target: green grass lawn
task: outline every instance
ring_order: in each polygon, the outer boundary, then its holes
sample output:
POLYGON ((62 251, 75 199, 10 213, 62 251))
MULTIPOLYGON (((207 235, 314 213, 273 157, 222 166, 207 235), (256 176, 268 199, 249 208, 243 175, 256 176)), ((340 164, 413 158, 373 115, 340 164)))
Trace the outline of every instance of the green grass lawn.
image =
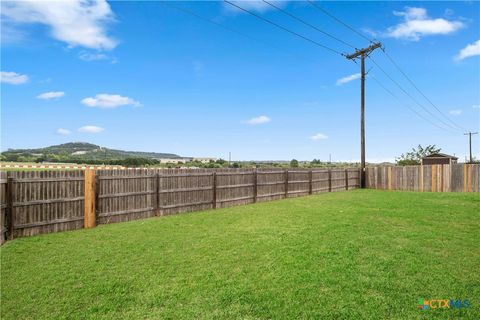
POLYGON ((208 211, 101 226, 94 229, 52 234, 14 240, 6 243, 1 249, 1 319, 56 319, 60 318, 131 319, 450 319, 480 319, 480 194, 391 192, 370 190, 356 190, 208 211), (419 299, 468 299, 471 307, 462 309, 441 309, 419 310, 416 305, 419 299))

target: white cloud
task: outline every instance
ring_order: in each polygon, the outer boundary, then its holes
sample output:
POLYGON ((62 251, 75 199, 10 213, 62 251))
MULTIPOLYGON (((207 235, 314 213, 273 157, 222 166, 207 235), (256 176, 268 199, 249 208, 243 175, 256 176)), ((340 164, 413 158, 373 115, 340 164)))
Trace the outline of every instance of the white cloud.
POLYGON ((460 115, 462 114, 462 110, 458 109, 453 109, 455 110, 451 110, 448 112, 452 115, 460 115))
POLYGON ((328 139, 328 136, 324 134, 320 133, 318 133, 314 135, 309 137, 310 139, 315 141, 319 140, 323 140, 328 139))
POLYGON ((36 98, 40 99, 45 100, 53 99, 62 97, 66 94, 63 92, 58 91, 56 92, 46 92, 39 95, 36 98))
POLYGON ((30 78, 26 75, 19 74, 14 72, 7 72, 1 71, 0 74, 0 82, 5 83, 16 85, 22 84, 27 82, 30 78))
POLYGON ((71 131, 67 129, 61 128, 59 128, 56 132, 57 134, 66 136, 67 135, 71 134, 71 131))
POLYGON ((117 45, 117 41, 108 36, 106 30, 106 25, 114 20, 114 15, 109 5, 106 0, 90 0, 52 1, 24 0, 20 1, 1 1, 2 20, 10 26, 17 26, 20 24, 42 24, 49 27, 53 38, 65 42, 71 47, 79 46, 101 50, 111 50, 117 45))
POLYGON ((354 74, 341 78, 337 80, 336 85, 342 85, 352 81, 360 78, 361 76, 361 74, 359 73, 355 73, 357 74, 354 74))
POLYGON ((255 117, 248 120, 247 123, 253 125, 263 124, 271 122, 271 119, 268 117, 264 115, 260 115, 262 116, 255 117))
POLYGON ((104 131, 106 129, 96 126, 91 125, 87 125, 79 128, 78 131, 82 133, 100 133, 104 131))
POLYGON ((97 53, 81 52, 78 57, 82 60, 85 61, 91 61, 106 60, 110 58, 105 54, 103 53, 97 53))
POLYGON ((443 18, 430 18, 427 13, 427 10, 423 8, 413 7, 406 7, 404 11, 400 12, 394 11, 394 14, 404 18, 404 22, 392 27, 388 28, 384 35, 388 37, 411 40, 412 41, 417 41, 421 39, 421 37, 428 35, 443 35, 452 33, 464 27, 465 26, 463 22, 459 21, 448 20, 443 18))
POLYGON ((134 100, 130 98, 119 95, 113 94, 115 95, 108 94, 102 93, 104 94, 98 94, 94 97, 89 97, 82 100, 81 99, 81 103, 89 107, 95 107, 108 109, 115 108, 126 105, 131 105, 137 107, 142 106, 139 102, 134 100))
POLYGON ((480 40, 477 40, 476 42, 469 44, 464 48, 460 50, 460 51, 454 59, 458 61, 470 57, 480 55, 480 40))

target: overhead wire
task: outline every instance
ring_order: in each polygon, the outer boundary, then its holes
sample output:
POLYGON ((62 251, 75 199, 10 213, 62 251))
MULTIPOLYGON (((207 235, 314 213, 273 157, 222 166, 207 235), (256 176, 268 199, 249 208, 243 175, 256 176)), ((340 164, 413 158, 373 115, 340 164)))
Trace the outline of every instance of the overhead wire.
POLYGON ((444 114, 427 96, 423 93, 413 81, 402 69, 393 59, 386 51, 383 47, 382 50, 383 52, 390 61, 396 68, 410 83, 425 99, 426 100, 446 119, 455 126, 460 129, 463 130, 467 131, 468 130, 459 125, 449 117, 444 114))
MULTIPOLYGON (((452 125, 457 128, 454 130, 468 130, 458 124, 449 117, 442 112, 420 89, 414 82, 402 69, 395 61, 386 51, 384 47, 381 47, 382 51, 390 61, 396 68, 408 81, 420 94, 440 115, 447 120, 451 124, 446 124, 449 127, 453 128, 452 125)), ((312 0, 307 0, 311 5, 328 16, 352 31, 369 42, 373 43, 374 41, 363 34, 351 26, 335 16, 329 12, 312 0)), ((445 124, 444 120, 438 118, 422 105, 401 87, 393 78, 388 75, 389 78, 397 84, 404 93, 414 100, 417 105, 419 105, 431 115, 437 119, 441 122, 445 124)), ((371 58, 371 59, 386 75, 386 72, 371 58)))
POLYGON ((310 61, 315 61, 312 59, 297 53, 275 45, 265 40, 253 37, 250 35, 230 27, 211 19, 205 17, 185 8, 174 5, 170 2, 160 1, 161 4, 174 9, 181 12, 192 16, 198 19, 219 27, 224 29, 228 31, 239 35, 254 41, 262 43, 267 46, 269 46, 277 50, 284 51, 284 52, 293 56, 297 56, 310 61))
POLYGON ((356 47, 349 43, 319 28, 287 11, 266 0, 263 0, 263 2, 274 8, 279 11, 302 23, 319 32, 345 45, 354 49, 356 49, 356 47))
POLYGON ((456 131, 458 131, 458 128, 456 128, 450 124, 446 122, 428 109, 403 88, 400 84, 381 67, 372 57, 368 57, 383 74, 391 81, 406 95, 415 102, 416 106, 417 105, 430 115, 442 123, 446 126, 451 128, 456 131))
POLYGON ((357 31, 357 30, 341 20, 326 10, 313 1, 311 0, 307 0, 310 4, 311 5, 322 12, 346 27, 361 37, 370 42, 375 42, 371 39, 370 39, 363 34, 357 31))
POLYGON ((383 89, 398 101, 401 106, 405 106, 406 107, 411 111, 424 120, 436 127, 446 131, 452 132, 450 129, 443 127, 432 121, 428 118, 424 116, 408 104, 404 104, 401 100, 401 99, 385 86, 372 74, 371 74, 367 77, 372 79, 383 89))
MULTIPOLYGON (((455 127, 441 119, 427 109, 410 94, 371 57, 367 56, 401 91, 409 97, 426 112, 444 125, 454 130, 464 129, 442 113, 438 107, 422 92, 393 59, 389 55, 382 47, 382 50, 387 57, 420 94, 443 116, 451 122, 455 127)), ((259 19, 284 31, 294 35, 302 39, 322 48, 345 57, 345 54, 340 52, 303 35, 289 29, 277 23, 255 13, 228 0, 224 0, 224 2, 259 19)), ((197 14, 189 10, 165 3, 166 5, 205 21, 256 41, 259 41, 277 49, 284 50, 265 41, 252 37, 249 35, 197 14)), ((300 18, 281 8, 266 0, 263 0, 263 2, 296 20, 337 41, 352 48, 356 47, 339 38, 329 33, 324 31, 300 18)), ((371 43, 373 41, 320 6, 311 0, 307 0, 311 5, 357 34, 371 43)), ((406 105, 409 109, 424 120, 441 129, 450 130, 436 124, 408 105, 406 105)), ((372 77, 380 86, 401 103, 399 98, 379 82, 376 78, 372 77)))
POLYGON ((280 29, 284 31, 294 35, 307 41, 327 50, 328 50, 341 56, 344 56, 344 54, 338 51, 320 43, 314 40, 300 34, 285 27, 268 19, 261 16, 232 2, 228 0, 224 0, 224 2, 259 19, 280 29))
POLYGON ((446 122, 433 113, 422 104, 409 93, 391 76, 371 57, 367 57, 374 63, 377 68, 389 78, 401 91, 409 97, 420 107, 426 112, 433 117, 448 127, 452 128, 454 130, 458 131, 458 128, 453 127, 452 125, 446 122))

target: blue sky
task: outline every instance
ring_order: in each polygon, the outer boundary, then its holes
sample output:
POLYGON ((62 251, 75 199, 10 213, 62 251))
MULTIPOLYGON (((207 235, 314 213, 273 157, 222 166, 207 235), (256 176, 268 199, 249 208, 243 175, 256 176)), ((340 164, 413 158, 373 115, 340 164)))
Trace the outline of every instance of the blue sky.
MULTIPOLYGON (((235 160, 301 159, 310 160, 314 158, 355 161, 359 159, 359 124, 360 82, 357 78, 359 65, 266 23, 223 2, 171 2, 175 5, 241 33, 235 33, 158 2, 130 2, 76 1, 67 2, 3 1, 2 5, 1 88, 1 149, 39 147, 73 141, 86 141, 113 148, 144 151, 170 152, 185 156, 210 156, 227 158, 229 150, 235 160)), ((320 6, 369 37, 381 41, 386 50, 422 91, 450 120, 444 118, 409 83, 379 49, 372 54, 373 59, 424 107, 449 124, 451 120, 467 130, 478 131, 480 119, 480 47, 479 2, 317 2, 320 6)), ((463 157, 467 154, 468 141, 460 129, 451 131, 434 126, 407 109, 408 105, 438 125, 444 126, 440 120, 433 118, 399 89, 368 59, 366 97, 367 161, 387 161, 419 144, 435 144, 448 153, 463 157), (374 81, 372 76, 399 97, 401 104, 374 81)), ((307 2, 274 2, 283 9, 356 47, 363 47, 369 44, 366 40, 330 18, 307 2)), ((240 6, 340 52, 350 53, 354 50, 306 26, 262 2, 235 2, 240 6)), ((474 137, 474 153, 480 156, 479 137, 474 137)))

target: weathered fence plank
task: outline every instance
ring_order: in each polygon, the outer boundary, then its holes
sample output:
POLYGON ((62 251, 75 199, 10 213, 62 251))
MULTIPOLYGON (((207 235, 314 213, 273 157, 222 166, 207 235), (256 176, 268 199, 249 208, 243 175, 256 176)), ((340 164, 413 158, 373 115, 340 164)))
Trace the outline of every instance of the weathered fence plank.
POLYGON ((367 172, 366 176, 367 182, 367 188, 378 189, 430 192, 480 192, 480 164, 453 164, 451 165, 425 165, 413 166, 391 167, 381 167, 367 168, 367 172))

